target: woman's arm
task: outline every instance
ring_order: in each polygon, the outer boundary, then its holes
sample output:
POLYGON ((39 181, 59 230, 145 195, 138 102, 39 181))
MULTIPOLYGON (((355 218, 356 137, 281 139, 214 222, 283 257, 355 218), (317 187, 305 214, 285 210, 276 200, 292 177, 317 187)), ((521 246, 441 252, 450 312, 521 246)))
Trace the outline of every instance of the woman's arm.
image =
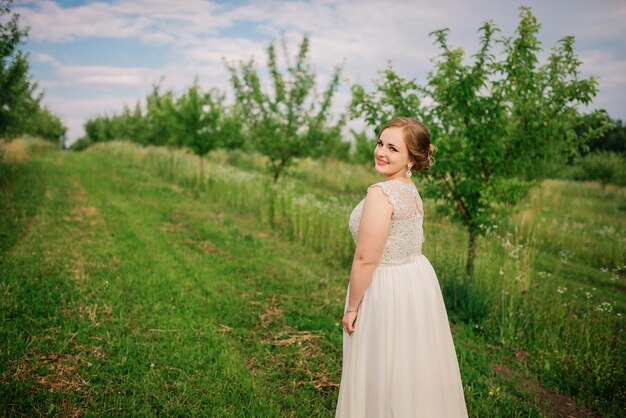
POLYGON ((371 282, 375 270, 382 254, 391 225, 391 218, 393 207, 380 186, 370 187, 366 197, 360 222, 357 242, 351 270, 349 299, 347 311, 343 318, 344 328, 350 335, 353 331, 358 309, 365 293, 371 282))

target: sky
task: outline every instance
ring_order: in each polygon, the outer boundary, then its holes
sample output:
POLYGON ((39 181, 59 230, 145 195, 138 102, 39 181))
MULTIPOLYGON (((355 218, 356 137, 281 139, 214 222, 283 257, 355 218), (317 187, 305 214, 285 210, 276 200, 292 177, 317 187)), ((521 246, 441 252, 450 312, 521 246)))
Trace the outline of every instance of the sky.
MULTIPOLYGON (((253 57, 260 71, 265 68, 267 46, 284 36, 292 58, 305 33, 311 40, 310 60, 320 90, 324 89, 336 65, 342 67, 342 84, 333 104, 334 113, 343 112, 350 101, 350 85, 359 82, 370 91, 380 72, 390 63, 401 76, 423 82, 438 52, 429 33, 436 29, 450 28, 449 44, 464 49, 468 59, 477 51, 479 40, 478 28, 487 20, 492 20, 505 36, 512 36, 519 21, 519 6, 529 6, 542 26, 538 36, 542 43, 542 63, 561 37, 568 35, 576 37, 575 50, 581 62, 581 75, 597 77, 600 90, 589 110, 603 107, 612 118, 626 120, 626 0, 552 0, 534 1, 490 0, 312 0, 306 1, 240 0, 95 0, 15 0, 11 10, 20 14, 20 23, 31 28, 23 47, 30 55, 31 73, 45 93, 43 103, 61 117, 68 128, 69 143, 84 135, 83 124, 87 118, 121 111, 124 105, 132 106, 147 95, 155 83, 180 94, 196 80, 206 89, 215 87, 233 96, 224 60, 233 63, 253 57)), ((358 128, 359 120, 351 123, 358 128)))

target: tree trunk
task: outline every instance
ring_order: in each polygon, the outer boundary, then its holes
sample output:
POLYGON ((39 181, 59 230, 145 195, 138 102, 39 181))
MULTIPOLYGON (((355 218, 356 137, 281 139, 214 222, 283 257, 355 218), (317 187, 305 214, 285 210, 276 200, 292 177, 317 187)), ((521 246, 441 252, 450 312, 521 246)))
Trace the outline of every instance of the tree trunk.
POLYGON ((170 149, 170 175, 173 180, 174 177, 174 153, 173 149, 170 149))
POLYGON ((281 160, 277 165, 273 167, 274 171, 274 184, 277 184, 279 178, 286 166, 287 162, 286 160, 281 160))
POLYGON ((203 183, 204 175, 203 161, 203 157, 201 156, 199 156, 200 162, 200 182, 198 183, 202 184, 203 183))
POLYGON ((476 251, 477 237, 476 230, 470 227, 469 229, 468 250, 466 266, 466 276, 470 278, 473 276, 474 268, 474 263, 476 251))
POLYGON ((268 219, 270 227, 274 228, 275 224, 274 222, 275 212, 275 181, 272 185, 268 183, 267 192, 269 198, 268 219))

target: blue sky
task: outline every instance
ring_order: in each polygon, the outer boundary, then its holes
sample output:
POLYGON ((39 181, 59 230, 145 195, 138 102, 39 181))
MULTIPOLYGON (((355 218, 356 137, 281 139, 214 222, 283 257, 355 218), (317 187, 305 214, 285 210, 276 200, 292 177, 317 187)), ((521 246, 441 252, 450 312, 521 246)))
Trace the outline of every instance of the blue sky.
POLYGON ((572 35, 576 37, 575 49, 583 63, 582 75, 595 75, 599 80, 600 89, 592 108, 605 108, 613 118, 626 118, 626 2, 614 0, 552 0, 536 1, 478 0, 472 1, 450 0, 424 1, 381 0, 239 1, 171 0, 38 0, 34 1, 16 0, 12 9, 20 14, 22 25, 30 26, 30 34, 24 47, 31 55, 31 68, 34 77, 45 91, 44 103, 62 117, 69 129, 70 142, 83 134, 82 124, 89 116, 120 111, 124 104, 132 105, 148 93, 153 83, 162 80, 162 86, 180 93, 197 77, 201 85, 230 92, 227 73, 222 58, 232 61, 254 57, 260 68, 265 65, 265 47, 284 33, 292 55, 305 32, 311 37, 311 62, 317 74, 320 87, 324 87, 335 65, 342 65, 344 82, 333 103, 336 112, 342 111, 350 99, 349 84, 358 82, 370 85, 389 60, 401 75, 423 81, 437 53, 428 32, 448 26, 452 45, 464 48, 468 56, 474 53, 478 45, 478 29, 485 20, 493 20, 505 35, 512 35, 517 25, 520 5, 530 6, 542 25, 540 35, 545 56, 563 35, 572 35))

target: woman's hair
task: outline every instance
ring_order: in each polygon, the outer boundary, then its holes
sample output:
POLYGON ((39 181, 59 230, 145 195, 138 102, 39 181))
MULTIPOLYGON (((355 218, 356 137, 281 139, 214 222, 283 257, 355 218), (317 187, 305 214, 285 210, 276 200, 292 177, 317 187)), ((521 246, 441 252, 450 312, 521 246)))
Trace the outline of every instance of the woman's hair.
POLYGON ((434 164, 435 160, 433 155, 436 151, 436 147, 430 143, 430 134, 428 129, 422 122, 415 118, 401 117, 389 121, 382 129, 380 133, 389 128, 401 128, 406 146, 408 150, 410 160, 413 164, 411 170, 418 172, 427 169, 434 164))

